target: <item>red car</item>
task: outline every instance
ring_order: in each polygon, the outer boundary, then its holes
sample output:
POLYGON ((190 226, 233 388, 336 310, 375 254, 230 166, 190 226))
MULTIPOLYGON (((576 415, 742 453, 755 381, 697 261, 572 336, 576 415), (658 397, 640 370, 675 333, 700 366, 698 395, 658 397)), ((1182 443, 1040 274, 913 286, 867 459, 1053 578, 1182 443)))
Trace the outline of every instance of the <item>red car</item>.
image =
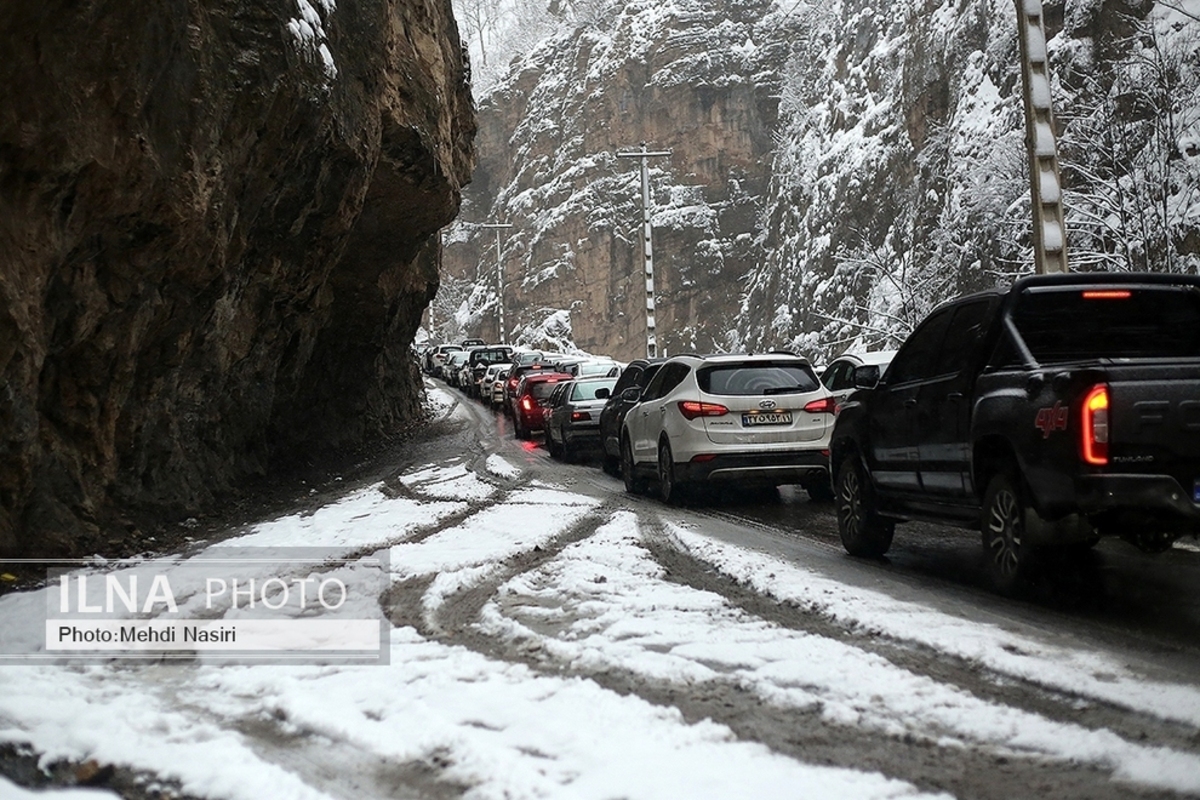
POLYGON ((521 378, 516 390, 512 396, 511 410, 514 423, 515 436, 519 439, 528 439, 533 432, 542 430, 544 426, 543 410, 545 401, 560 382, 573 380, 573 376, 563 373, 544 371, 529 372, 521 378))

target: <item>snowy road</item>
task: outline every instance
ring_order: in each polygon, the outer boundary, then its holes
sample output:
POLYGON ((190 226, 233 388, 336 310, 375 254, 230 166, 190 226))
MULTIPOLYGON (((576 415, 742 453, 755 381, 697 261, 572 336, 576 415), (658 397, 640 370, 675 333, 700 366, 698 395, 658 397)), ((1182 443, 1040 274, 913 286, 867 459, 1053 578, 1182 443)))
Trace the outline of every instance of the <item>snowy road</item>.
MULTIPOLYGON (((1181 591, 1200 570, 1200 553, 1179 551, 1159 571, 1105 552, 1104 569, 1159 582, 1156 596, 1179 597, 1178 614, 1167 621, 1140 595, 1132 610, 1005 601, 975 586, 972 550, 948 534, 923 529, 885 565, 850 560, 831 539, 831 511, 788 496, 780 503, 679 509, 623 493, 620 483, 591 466, 559 464, 534 445, 514 441, 487 411, 435 388, 430 396, 443 419, 406 451, 385 480, 356 487, 315 512, 263 522, 233 541, 243 544, 329 546, 354 555, 390 554, 391 584, 373 611, 391 622, 388 666, 214 666, 203 663, 0 668, 0 742, 43 763, 117 765, 131 796, 155 796, 161 790, 213 798, 309 797, 636 798, 1145 797, 1200 796, 1200 662, 1195 639, 1195 601, 1181 591)), ((22 604, 47 602, 28 592, 0 598, 0 637, 19 637, 22 604)), ((0 797, 20 795, 0 777, 0 797)))

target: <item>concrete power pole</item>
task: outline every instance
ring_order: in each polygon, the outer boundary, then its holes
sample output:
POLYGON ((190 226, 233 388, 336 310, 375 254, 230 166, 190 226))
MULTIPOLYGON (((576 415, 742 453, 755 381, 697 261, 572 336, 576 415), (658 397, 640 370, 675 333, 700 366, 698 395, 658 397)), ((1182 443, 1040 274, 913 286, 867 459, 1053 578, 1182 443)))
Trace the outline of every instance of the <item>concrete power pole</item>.
POLYGON ((654 278, 652 243, 651 206, 648 170, 648 159, 652 157, 670 156, 672 151, 649 151, 643 141, 640 151, 618 152, 616 157, 625 158, 640 158, 643 228, 643 247, 646 297, 646 350, 647 358, 657 358, 655 289, 654 278))
POLYGON ((509 223, 480 223, 480 227, 494 229, 496 236, 496 267, 499 338, 498 343, 506 343, 503 291, 503 269, 501 243, 501 230, 514 227, 509 223))
POLYGON ((1036 273, 1068 273, 1065 221, 1052 106, 1042 0, 1015 0, 1017 15, 1026 123, 1026 143, 1030 171, 1033 218, 1032 235, 1036 273))

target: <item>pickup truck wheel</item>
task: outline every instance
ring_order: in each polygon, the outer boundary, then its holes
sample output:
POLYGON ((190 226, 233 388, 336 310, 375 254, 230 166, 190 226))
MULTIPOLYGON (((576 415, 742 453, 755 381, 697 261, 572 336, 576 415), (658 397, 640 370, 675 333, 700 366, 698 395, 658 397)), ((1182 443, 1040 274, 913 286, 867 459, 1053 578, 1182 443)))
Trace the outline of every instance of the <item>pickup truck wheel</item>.
POLYGON ((646 481, 636 475, 634 463, 630 444, 628 439, 623 439, 621 445, 621 474, 626 492, 633 494, 644 494, 646 490, 646 481))
POLYGON ((876 511, 870 485, 859 462, 854 459, 847 459, 838 470, 836 490, 837 518, 839 530, 844 548, 853 556, 875 558, 883 556, 889 549, 893 538, 895 523, 880 517, 876 511))
POLYGON ((982 538, 988 575, 995 589, 1001 594, 1010 595, 1016 592, 1025 581, 1031 562, 1032 548, 1023 541, 1025 504, 1018 487, 1018 482, 1012 477, 1003 473, 996 476, 990 481, 985 497, 982 524, 982 538))

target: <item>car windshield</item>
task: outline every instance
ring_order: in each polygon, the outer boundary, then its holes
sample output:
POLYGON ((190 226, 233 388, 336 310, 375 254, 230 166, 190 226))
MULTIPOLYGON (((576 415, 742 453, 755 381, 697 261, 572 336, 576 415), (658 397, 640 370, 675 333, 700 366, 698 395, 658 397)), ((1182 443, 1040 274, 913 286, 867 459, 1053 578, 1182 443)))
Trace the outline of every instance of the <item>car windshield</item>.
POLYGON ((1095 358, 1200 357, 1200 291, 1183 291, 1173 288, 1119 287, 1088 290, 1078 289, 1029 292, 1021 297, 1012 314, 1014 323, 1035 359, 1040 362, 1095 358))
POLYGON ((605 375, 614 370, 618 365, 614 362, 591 362, 581 364, 579 368, 579 375, 583 376, 598 375, 605 375))
POLYGON ((697 378, 700 389, 707 394, 731 396, 745 396, 792 393, 805 393, 817 390, 818 384, 815 374, 805 363, 777 363, 726 364, 703 368, 698 371, 697 378))
POLYGON ((606 379, 607 380, 577 382, 573 387, 570 400, 575 401, 585 401, 598 399, 596 393, 601 389, 607 389, 611 391, 616 382, 616 378, 606 379))

